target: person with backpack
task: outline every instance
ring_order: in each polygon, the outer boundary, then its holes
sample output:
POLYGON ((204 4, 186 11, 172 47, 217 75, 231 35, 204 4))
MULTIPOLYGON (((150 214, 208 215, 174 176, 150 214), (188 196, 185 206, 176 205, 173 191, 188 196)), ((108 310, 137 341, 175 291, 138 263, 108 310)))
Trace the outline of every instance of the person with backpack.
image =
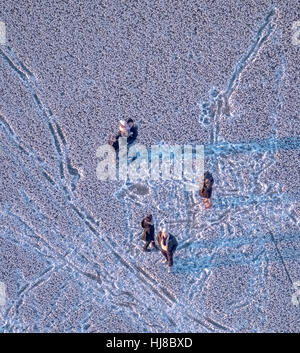
POLYGON ((214 182, 214 180, 211 173, 207 171, 204 175, 204 182, 202 187, 199 191, 199 196, 203 198, 203 202, 206 209, 207 209, 211 207, 211 201, 210 201, 212 193, 212 186, 214 182))
POLYGON ((155 242, 155 233, 154 226, 152 220, 152 216, 151 214, 147 216, 142 220, 141 225, 143 229, 142 237, 141 238, 145 243, 143 249, 145 252, 150 251, 148 248, 148 247, 151 243, 151 247, 154 249, 157 249, 155 242))
POLYGON ((173 259, 174 253, 178 245, 178 243, 175 237, 171 234, 166 232, 166 231, 165 227, 162 231, 158 232, 157 237, 157 243, 161 252, 165 258, 165 263, 168 263, 168 273, 170 273, 173 265, 173 259))

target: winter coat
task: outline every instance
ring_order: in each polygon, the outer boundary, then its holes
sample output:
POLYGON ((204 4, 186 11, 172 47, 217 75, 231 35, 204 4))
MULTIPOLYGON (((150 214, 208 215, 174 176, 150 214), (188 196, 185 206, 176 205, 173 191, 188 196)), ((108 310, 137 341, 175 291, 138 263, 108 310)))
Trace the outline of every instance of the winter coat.
POLYGON ((149 241, 154 241, 154 233, 155 235, 154 225, 151 224, 147 222, 146 218, 144 218, 141 223, 142 228, 144 229, 142 234, 141 239, 148 242, 149 241))
POLYGON ((204 175, 204 180, 207 179, 209 180, 209 184, 207 186, 204 182, 202 189, 200 190, 199 191, 199 195, 204 198, 211 198, 212 190, 212 186, 214 182, 214 180, 212 176, 209 172, 206 172, 204 175))
POLYGON ((173 235, 169 233, 165 240, 162 235, 162 232, 158 232, 157 237, 157 243, 161 250, 164 251, 165 251, 162 246, 163 245, 167 246, 167 252, 171 254, 176 250, 178 243, 176 239, 173 235), (166 245, 165 243, 168 239, 168 243, 166 245))
POLYGON ((129 144, 133 143, 136 139, 138 135, 138 131, 136 126, 134 125, 130 128, 129 133, 129 135, 127 139, 127 144, 129 144))
MULTIPOLYGON (((117 152, 119 151, 119 141, 118 141, 120 137, 126 137, 125 135, 121 135, 123 134, 119 131, 115 137, 115 140, 112 145, 117 152)), ((127 144, 128 142, 129 136, 128 138, 127 136, 127 144)))

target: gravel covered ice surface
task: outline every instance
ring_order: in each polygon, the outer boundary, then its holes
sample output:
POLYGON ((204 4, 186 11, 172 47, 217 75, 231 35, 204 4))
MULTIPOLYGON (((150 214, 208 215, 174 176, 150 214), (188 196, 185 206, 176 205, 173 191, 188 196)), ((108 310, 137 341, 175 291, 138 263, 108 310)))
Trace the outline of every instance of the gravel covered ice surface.
POLYGON ((10 1, 1 2, 0 19, 6 26, 6 43, 0 47, 0 332, 300 332, 300 291, 295 284, 300 278, 300 169, 299 64, 300 46, 292 43, 292 24, 300 19, 300 5, 298 0, 274 1, 194 1, 189 0, 175 1, 10 1), (137 122, 139 130, 138 142, 146 146, 164 142, 173 145, 196 144, 205 146, 205 170, 210 170, 215 179, 211 209, 205 210, 197 193, 188 191, 182 181, 103 182, 96 178, 97 162, 96 151, 116 129, 118 120, 132 118, 137 122), (174 259, 174 271, 169 275, 158 251, 145 254, 142 250, 140 220, 148 211, 153 214, 157 230, 163 220, 180 243, 174 259))

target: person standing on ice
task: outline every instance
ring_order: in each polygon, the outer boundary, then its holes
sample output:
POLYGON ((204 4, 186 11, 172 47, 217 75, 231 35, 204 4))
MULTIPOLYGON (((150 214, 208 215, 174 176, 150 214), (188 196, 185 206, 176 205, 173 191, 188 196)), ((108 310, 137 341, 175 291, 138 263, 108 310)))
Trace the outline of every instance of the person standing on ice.
POLYGON ((178 245, 178 243, 175 237, 171 234, 166 232, 166 231, 165 227, 162 231, 158 232, 157 237, 157 243, 159 247, 161 252, 165 258, 165 263, 168 263, 168 271, 170 274, 173 264, 173 256, 176 249, 178 245))
POLYGON ((120 120, 118 128, 118 132, 116 136, 111 136, 109 139, 108 144, 109 144, 114 147, 115 151, 118 152, 119 150, 119 144, 118 139, 121 137, 128 137, 130 128, 129 127, 127 123, 123 120, 120 120))
POLYGON ((214 180, 211 173, 207 171, 204 175, 204 181, 203 186, 199 191, 199 196, 203 198, 203 202, 206 209, 210 208, 211 206, 211 201, 210 201, 212 193, 212 186, 214 182, 214 180))
POLYGON ((127 124, 129 128, 127 140, 127 144, 129 145, 133 143, 136 139, 138 135, 138 130, 132 119, 128 119, 127 122, 127 124))
POLYGON ((151 243, 151 247, 154 249, 157 249, 155 242, 155 233, 154 226, 152 220, 152 216, 151 214, 147 216, 142 220, 141 225, 143 229, 142 237, 141 238, 145 243, 143 249, 145 252, 149 251, 148 247, 151 243))

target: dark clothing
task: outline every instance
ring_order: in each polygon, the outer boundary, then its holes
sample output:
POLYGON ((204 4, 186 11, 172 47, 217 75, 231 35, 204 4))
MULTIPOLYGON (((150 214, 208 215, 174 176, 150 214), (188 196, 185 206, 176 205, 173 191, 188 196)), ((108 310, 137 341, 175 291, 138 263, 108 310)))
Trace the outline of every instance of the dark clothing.
POLYGON ((154 241, 154 233, 155 235, 154 225, 151 224, 147 222, 146 218, 144 218, 141 223, 141 225, 144 230, 143 229, 142 240, 149 242, 147 241, 154 241))
POLYGON ((199 195, 204 198, 211 198, 212 190, 212 186, 214 182, 214 180, 212 176, 209 172, 206 172, 204 175, 204 183, 202 189, 203 190, 199 190, 199 195), (208 185, 207 183, 206 185, 205 181, 207 178, 209 181, 208 185))
POLYGON ((143 248, 145 252, 146 251, 148 247, 151 243, 153 247, 156 248, 154 236, 155 234, 154 225, 153 225, 148 222, 147 217, 142 220, 141 225, 144 230, 143 231, 141 239, 146 242, 143 248))
POLYGON ((203 190, 199 190, 199 195, 204 198, 209 198, 207 199, 211 198, 212 191, 212 187, 207 187, 205 184, 202 189, 203 190))
POLYGON ((118 133, 115 137, 116 141, 115 142, 114 141, 112 145, 116 152, 120 151, 119 150, 119 144, 118 140, 120 136, 121 138, 121 133, 118 133))
POLYGON ((112 145, 116 152, 120 151, 119 150, 119 144, 117 139, 112 145))
POLYGON ((132 144, 136 139, 138 135, 138 130, 136 126, 134 125, 130 128, 129 133, 129 135, 127 139, 127 144, 132 144))
POLYGON ((165 244, 166 240, 168 237, 165 240, 162 236, 162 232, 159 232, 157 236, 157 242, 159 246, 161 252, 167 260, 170 267, 173 266, 173 256, 176 249, 178 245, 178 243, 175 237, 171 234, 169 234, 169 239, 168 244, 165 244), (163 250, 161 246, 162 242, 164 244, 162 245, 167 245, 167 251, 163 250))
MULTIPOLYGON (((138 135, 138 131, 136 126, 132 126, 129 131, 129 136, 127 138, 127 143, 128 145, 133 143, 136 139, 138 135)), ((115 142, 114 141, 112 145, 117 153, 119 150, 119 144, 118 140, 120 136, 121 138, 121 133, 119 132, 115 137, 116 141, 115 142)))
POLYGON ((144 251, 148 251, 147 250, 150 244, 152 244, 152 247, 156 249, 157 249, 156 244, 155 246, 155 241, 153 240, 149 240, 151 241, 146 241, 144 246, 143 249, 144 251))

